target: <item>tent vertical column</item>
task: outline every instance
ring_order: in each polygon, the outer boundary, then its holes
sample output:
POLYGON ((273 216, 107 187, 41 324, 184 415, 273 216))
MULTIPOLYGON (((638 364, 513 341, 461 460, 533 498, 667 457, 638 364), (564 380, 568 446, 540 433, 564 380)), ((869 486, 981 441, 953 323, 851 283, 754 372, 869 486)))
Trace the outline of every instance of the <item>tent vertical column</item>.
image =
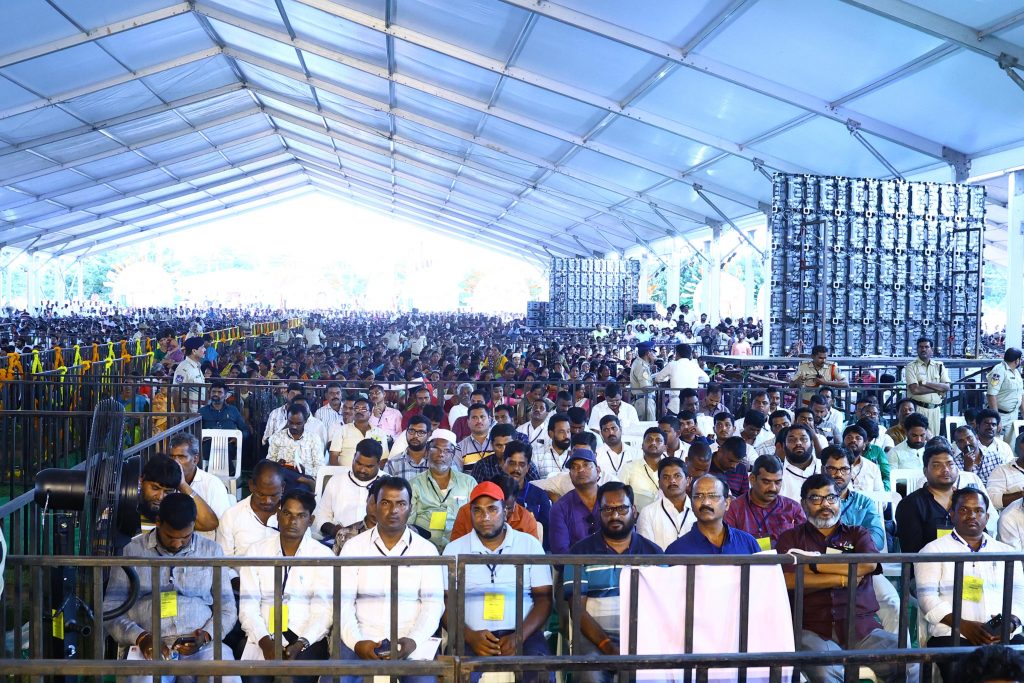
MULTIPOLYGON (((640 265, 639 276, 639 289, 637 302, 641 304, 650 303, 651 300, 649 290, 649 277, 650 263, 647 253, 642 253, 639 258, 640 265)), ((630 315, 629 310, 625 314, 630 315)))
POLYGON ((716 326, 720 320, 721 272, 721 263, 722 259, 721 248, 721 225, 713 225, 712 230, 712 239, 710 243, 708 271, 706 278, 707 286, 705 290, 706 298, 705 307, 709 322, 716 326))
POLYGON ((678 306, 680 298, 680 271, 681 265, 680 248, 676 238, 672 238, 671 252, 669 260, 669 267, 666 276, 666 307, 670 306, 674 304, 678 306))
POLYGON ((1024 171, 1017 171, 1010 174, 1008 186, 1007 261, 1008 267, 1007 280, 1009 284, 1005 300, 1006 310, 1006 347, 1022 348, 1022 306, 1024 306, 1024 291, 1020 285, 1024 280, 1024 213, 1024 171))
MULTIPOLYGON (((772 288, 771 284, 772 276, 771 268, 772 258, 772 243, 769 230, 766 230, 765 235, 764 255, 757 267, 760 267, 763 275, 763 285, 760 293, 759 314, 763 325, 762 352, 763 356, 771 356, 771 296, 772 288)), ((770 226, 771 217, 769 213, 765 211, 766 227, 770 226)))

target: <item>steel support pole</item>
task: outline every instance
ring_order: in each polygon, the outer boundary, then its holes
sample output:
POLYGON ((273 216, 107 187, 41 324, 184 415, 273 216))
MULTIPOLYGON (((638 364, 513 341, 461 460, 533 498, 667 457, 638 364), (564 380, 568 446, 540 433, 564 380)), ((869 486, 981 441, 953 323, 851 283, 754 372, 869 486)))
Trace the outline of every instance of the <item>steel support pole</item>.
POLYGON ((673 237, 670 257, 666 277, 666 306, 670 306, 674 304, 678 305, 680 298, 680 288, 681 248, 677 240, 673 237))
POLYGON ((705 297, 704 308, 708 315, 708 319, 711 324, 717 325, 720 320, 721 272, 721 226, 712 226, 712 238, 710 246, 710 265, 708 266, 707 285, 705 289, 705 297))
POLYGON ((1022 306, 1024 306, 1024 292, 1019 285, 1024 281, 1024 225, 1024 171, 1017 171, 1010 174, 1008 180, 1007 267, 1007 281, 1009 285, 1005 301, 1006 309, 1006 347, 1022 348, 1022 306))

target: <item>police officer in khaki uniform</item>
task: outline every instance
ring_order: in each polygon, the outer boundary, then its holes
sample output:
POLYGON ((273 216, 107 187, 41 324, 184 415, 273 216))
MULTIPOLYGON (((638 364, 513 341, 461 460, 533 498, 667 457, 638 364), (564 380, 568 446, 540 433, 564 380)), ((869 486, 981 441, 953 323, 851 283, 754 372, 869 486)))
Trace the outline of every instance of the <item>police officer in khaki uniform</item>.
POLYGON ((1003 361, 992 368, 987 377, 988 384, 986 394, 988 407, 999 412, 1004 438, 1008 437, 1011 429, 1013 420, 1020 419, 1021 403, 1024 386, 1020 370, 1022 350, 1011 347, 1005 351, 1003 361))
MULTIPOLYGON (((204 340, 200 337, 191 337, 185 341, 184 345, 186 357, 179 363, 174 372, 173 379, 173 384, 205 384, 206 379, 201 368, 201 362, 205 355, 204 340)), ((181 389, 179 401, 182 409, 189 413, 198 413, 205 400, 205 391, 199 388, 181 389)))
POLYGON ((950 389, 951 380, 942 362, 932 360, 933 346, 931 340, 921 336, 916 342, 918 358, 907 365, 904 370, 904 377, 910 397, 917 407, 917 411, 928 418, 930 431, 932 436, 940 435, 942 415, 941 404, 946 394, 950 389))
POLYGON ((812 360, 801 362, 789 385, 793 388, 800 388, 800 406, 809 406, 811 397, 816 394, 820 387, 843 388, 849 388, 848 379, 840 372, 836 363, 827 360, 827 348, 823 345, 815 345, 812 349, 811 354, 812 360))

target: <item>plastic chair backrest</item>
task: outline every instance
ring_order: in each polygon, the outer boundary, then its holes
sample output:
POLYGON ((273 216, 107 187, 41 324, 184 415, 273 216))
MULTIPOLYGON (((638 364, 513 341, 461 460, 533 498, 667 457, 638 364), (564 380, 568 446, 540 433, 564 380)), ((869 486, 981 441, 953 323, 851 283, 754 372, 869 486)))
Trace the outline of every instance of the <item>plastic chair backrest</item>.
POLYGON ((344 466, 323 465, 318 468, 315 486, 315 492, 317 500, 321 500, 323 492, 330 478, 350 469, 344 466))
POLYGON ((209 474, 216 476, 224 482, 231 494, 237 496, 238 486, 241 476, 243 433, 239 430, 203 429, 202 434, 203 441, 210 440, 210 451, 206 469, 209 474), (230 440, 235 440, 236 444, 234 467, 230 460, 230 440))
POLYGON ((966 418, 962 416, 945 416, 944 421, 945 435, 951 442, 953 437, 953 433, 956 428, 962 425, 966 424, 966 418))

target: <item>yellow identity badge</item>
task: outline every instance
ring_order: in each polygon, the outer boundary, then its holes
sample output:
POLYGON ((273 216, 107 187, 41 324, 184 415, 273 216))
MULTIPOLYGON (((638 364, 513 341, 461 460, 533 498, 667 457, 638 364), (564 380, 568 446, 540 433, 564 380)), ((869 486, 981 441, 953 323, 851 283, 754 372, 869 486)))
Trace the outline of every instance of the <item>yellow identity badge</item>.
POLYGON ((978 577, 972 576, 965 576, 963 586, 963 599, 972 602, 981 602, 984 584, 984 580, 978 577))
POLYGON ((501 593, 485 593, 484 598, 483 615, 483 619, 487 621, 502 621, 505 617, 505 595, 501 593))
POLYGON ((762 551, 767 551, 771 549, 771 537, 762 537, 756 539, 759 546, 762 551))
POLYGON ((177 597, 176 591, 164 591, 160 593, 160 613, 161 619, 167 618, 176 617, 178 612, 177 597))
POLYGON ((448 514, 447 511, 436 511, 431 513, 430 517, 429 526, 429 530, 445 530, 447 521, 448 514))
POLYGON ((939 528, 937 531, 937 538, 942 538, 951 534, 954 529, 946 529, 939 528))
POLYGON ((52 634, 54 638, 64 640, 64 617, 63 612, 58 612, 51 608, 52 620, 52 634))
MULTIPOLYGON (((288 619, 288 604, 284 603, 281 607, 281 628, 282 632, 289 630, 288 619)), ((270 633, 276 633, 275 608, 271 605, 269 614, 268 627, 270 633)))

